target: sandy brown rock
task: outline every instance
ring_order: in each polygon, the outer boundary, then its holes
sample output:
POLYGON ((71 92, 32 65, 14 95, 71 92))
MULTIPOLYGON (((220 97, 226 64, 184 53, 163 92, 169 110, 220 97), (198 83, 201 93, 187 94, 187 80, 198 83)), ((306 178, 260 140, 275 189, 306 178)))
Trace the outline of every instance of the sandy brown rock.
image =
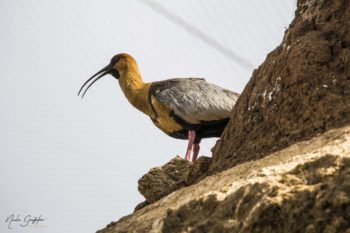
POLYGON ((343 0, 298 0, 295 18, 286 32, 282 42, 277 48, 268 55, 264 63, 254 71, 253 75, 240 97, 232 112, 231 119, 222 136, 213 151, 213 160, 208 171, 210 175, 244 162, 261 158, 272 152, 276 151, 296 142, 310 138, 329 129, 343 126, 350 123, 350 2, 343 0))
POLYGON ((150 171, 140 178, 138 187, 139 191, 146 199, 145 201, 139 204, 135 207, 135 211, 140 209, 160 199, 176 190, 181 188, 192 184, 205 177, 210 164, 211 158, 203 156, 199 157, 195 163, 192 163, 184 159, 179 156, 177 156, 161 167, 157 167, 150 169, 150 171))
MULTIPOLYGON (((160 167, 152 168, 148 173, 141 177, 138 183, 138 189, 141 194, 146 198, 147 203, 152 203, 158 200, 176 190, 182 187, 186 186, 186 180, 188 176, 192 163, 178 156, 173 159, 164 165, 160 167)), ((142 205, 143 208, 146 205, 142 205)))
POLYGON ((326 155, 316 160, 300 165, 291 171, 283 174, 274 182, 268 182, 256 183, 243 186, 233 193, 227 196, 224 200, 220 201, 213 195, 203 199, 192 201, 176 210, 169 210, 164 221, 162 232, 184 232, 199 233, 203 232, 212 233, 216 232, 245 233, 257 232, 262 233, 326 232, 350 232, 350 158, 343 158, 331 155, 326 155))
POLYGON ((247 162, 206 178, 191 186, 184 187, 161 199, 109 225, 98 233, 135 232, 272 232, 320 232, 319 229, 327 229, 323 232, 340 232, 348 228, 349 212, 350 126, 332 130, 310 140, 297 143, 256 161, 247 162))
POLYGON ((144 201, 136 205, 134 209, 134 212, 145 207, 150 204, 147 200, 144 201))
POLYGON ((202 156, 200 156, 190 168, 190 170, 188 176, 186 180, 186 184, 189 185, 196 183, 199 180, 203 179, 206 175, 209 168, 210 162, 211 164, 211 159, 210 157, 202 156))

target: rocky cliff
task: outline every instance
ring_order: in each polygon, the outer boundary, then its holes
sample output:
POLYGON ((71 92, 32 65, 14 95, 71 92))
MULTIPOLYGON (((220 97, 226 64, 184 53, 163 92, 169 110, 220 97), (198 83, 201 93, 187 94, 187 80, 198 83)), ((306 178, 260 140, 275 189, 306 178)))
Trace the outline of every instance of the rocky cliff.
POLYGON ((344 232, 350 233, 350 0, 298 0, 295 18, 285 33, 282 43, 268 55, 264 63, 255 70, 232 112, 231 119, 220 139, 213 149, 213 158, 201 157, 196 163, 192 164, 178 157, 161 167, 152 169, 139 180, 139 190, 147 200, 138 206, 134 213, 108 225, 99 233, 122 232, 344 232))
POLYGON ((350 232, 350 125, 342 128, 331 130, 310 140, 297 143, 256 161, 243 163, 227 170, 208 177, 197 183, 188 187, 184 187, 143 208, 108 225, 105 229, 98 231, 99 233, 136 232, 199 232, 241 232, 264 232, 268 233, 297 232, 350 232))
POLYGON ((213 174, 244 162, 261 158, 272 152, 279 150, 293 143, 310 138, 329 129, 346 125, 350 123, 350 2, 346 0, 298 0, 295 18, 286 31, 282 43, 268 55, 264 63, 254 71, 253 75, 240 97, 231 115, 231 119, 220 140, 214 148, 213 159, 209 169, 209 174, 213 174))

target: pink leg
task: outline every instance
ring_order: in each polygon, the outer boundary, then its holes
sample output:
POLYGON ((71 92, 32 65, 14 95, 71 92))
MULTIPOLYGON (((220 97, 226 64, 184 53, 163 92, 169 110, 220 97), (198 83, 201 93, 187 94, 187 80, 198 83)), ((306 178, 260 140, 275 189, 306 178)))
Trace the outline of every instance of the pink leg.
POLYGON ((192 162, 195 162, 197 159, 199 153, 200 147, 200 145, 198 144, 194 144, 193 153, 192 162))
POLYGON ((194 130, 190 130, 188 133, 188 145, 186 153, 185 159, 190 161, 190 157, 192 150, 193 145, 195 138, 196 135, 194 130))

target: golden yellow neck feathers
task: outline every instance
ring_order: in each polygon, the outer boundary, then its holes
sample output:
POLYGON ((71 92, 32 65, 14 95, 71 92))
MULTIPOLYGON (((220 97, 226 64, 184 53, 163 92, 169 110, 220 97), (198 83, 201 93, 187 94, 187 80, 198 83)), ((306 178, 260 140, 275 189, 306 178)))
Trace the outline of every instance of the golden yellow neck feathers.
POLYGON ((123 56, 120 61, 115 65, 120 74, 119 83, 122 90, 124 94, 130 103, 135 107, 141 111, 148 115, 152 115, 152 111, 151 107, 148 102, 148 91, 151 83, 144 83, 141 77, 141 75, 136 62, 131 56, 123 56))

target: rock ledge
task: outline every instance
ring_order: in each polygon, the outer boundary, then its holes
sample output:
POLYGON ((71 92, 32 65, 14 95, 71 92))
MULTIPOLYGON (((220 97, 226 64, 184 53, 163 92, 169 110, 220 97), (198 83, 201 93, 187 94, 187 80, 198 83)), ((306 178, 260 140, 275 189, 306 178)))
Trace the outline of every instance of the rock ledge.
POLYGON ((326 232, 350 232, 350 125, 342 128, 330 130, 325 133, 307 141, 299 142, 259 160, 245 163, 206 178, 191 186, 180 189, 154 203, 149 205, 118 221, 110 224, 98 233, 125 232, 252 232, 252 227, 259 232, 300 232, 300 229, 306 229, 306 232, 319 232, 320 228, 329 230, 326 232))

